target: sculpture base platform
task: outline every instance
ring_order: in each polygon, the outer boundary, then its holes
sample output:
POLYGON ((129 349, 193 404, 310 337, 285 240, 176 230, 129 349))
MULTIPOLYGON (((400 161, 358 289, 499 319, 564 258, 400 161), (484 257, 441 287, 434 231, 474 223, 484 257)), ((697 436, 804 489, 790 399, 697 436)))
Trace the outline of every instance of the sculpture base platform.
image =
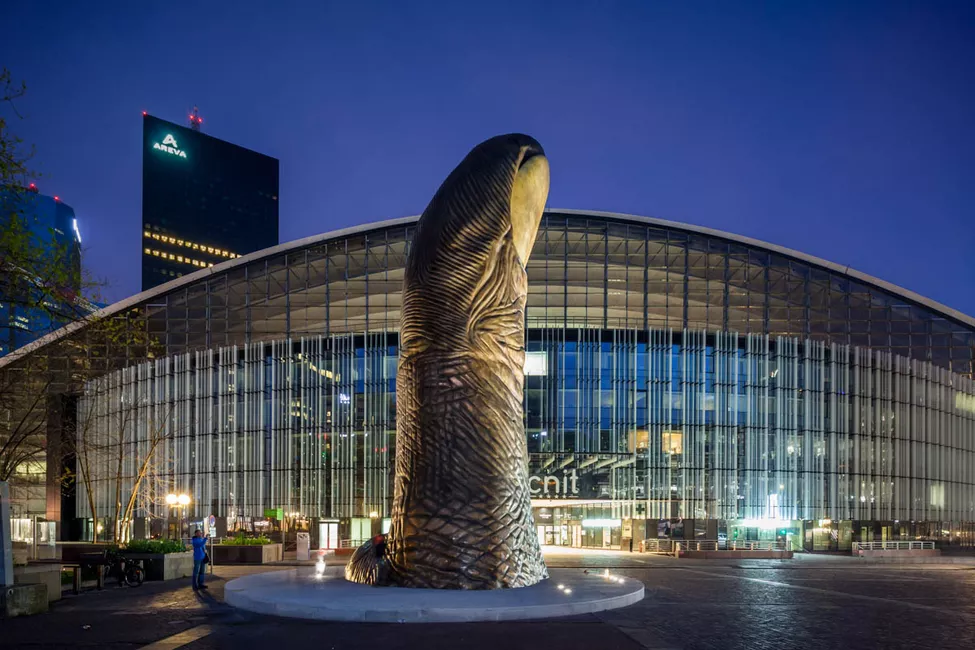
POLYGON ((339 566, 327 570, 324 576, 316 577, 314 570, 304 568, 269 572, 242 577, 228 582, 225 589, 225 601, 236 607, 254 612, 285 617, 331 621, 404 623, 502 621, 572 616, 628 606, 644 598, 644 585, 640 580, 618 576, 608 577, 601 573, 585 573, 579 569, 550 569, 551 578, 531 587, 484 591, 441 590, 367 586, 346 581, 339 566))

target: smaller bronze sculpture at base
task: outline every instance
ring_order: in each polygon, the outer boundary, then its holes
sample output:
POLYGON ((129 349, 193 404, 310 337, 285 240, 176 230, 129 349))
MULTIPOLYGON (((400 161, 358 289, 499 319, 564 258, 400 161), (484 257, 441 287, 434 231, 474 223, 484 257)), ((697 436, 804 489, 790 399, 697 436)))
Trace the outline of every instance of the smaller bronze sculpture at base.
POLYGON ((527 278, 525 269, 539 226, 549 187, 548 164, 540 144, 528 136, 518 134, 495 137, 475 147, 446 179, 419 220, 405 271, 397 385, 397 429, 395 486, 390 534, 372 539, 357 550, 346 567, 346 579, 367 584, 450 589, 489 589, 528 586, 548 577, 532 517, 527 471, 528 454, 523 422, 524 330, 527 278))

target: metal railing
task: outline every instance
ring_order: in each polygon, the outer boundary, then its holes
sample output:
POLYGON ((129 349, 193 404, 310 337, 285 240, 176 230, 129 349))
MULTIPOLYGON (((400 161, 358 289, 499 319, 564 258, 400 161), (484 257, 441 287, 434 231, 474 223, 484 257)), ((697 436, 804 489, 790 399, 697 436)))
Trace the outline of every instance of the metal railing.
POLYGON ((641 544, 641 551, 649 553, 663 553, 672 554, 674 551, 674 543, 678 540, 664 539, 645 539, 641 544))
POLYGON ((365 543, 366 539, 343 539, 339 541, 339 549, 357 548, 365 543))
POLYGON ((785 543, 776 541, 702 540, 646 539, 642 544, 642 552, 674 554, 676 550, 683 551, 787 551, 785 543))
POLYGON ((863 551, 902 550, 935 550, 935 542, 931 541, 907 540, 899 540, 896 541, 853 542, 852 547, 853 554, 859 554, 863 551))

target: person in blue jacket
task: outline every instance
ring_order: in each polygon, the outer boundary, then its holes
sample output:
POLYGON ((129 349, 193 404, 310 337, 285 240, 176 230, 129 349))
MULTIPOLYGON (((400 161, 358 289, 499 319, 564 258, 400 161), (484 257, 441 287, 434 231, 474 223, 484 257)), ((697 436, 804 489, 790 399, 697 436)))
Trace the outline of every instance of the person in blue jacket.
POLYGON ((194 534, 191 540, 193 549, 193 569, 192 582, 193 590, 208 589, 204 582, 206 565, 205 561, 206 555, 205 547, 209 536, 203 536, 201 530, 197 529, 194 534))

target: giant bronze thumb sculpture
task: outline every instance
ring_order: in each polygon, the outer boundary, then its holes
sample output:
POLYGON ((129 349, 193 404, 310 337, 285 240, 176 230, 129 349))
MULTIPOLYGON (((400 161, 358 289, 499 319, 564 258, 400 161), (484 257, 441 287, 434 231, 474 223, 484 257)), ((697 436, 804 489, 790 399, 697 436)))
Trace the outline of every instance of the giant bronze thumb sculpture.
POLYGON ((549 187, 549 165, 538 142, 524 134, 497 136, 475 147, 443 183, 418 222, 405 270, 397 384, 397 425, 395 487, 390 534, 373 539, 355 552, 346 569, 346 579, 367 584, 450 589, 491 589, 534 585, 547 575, 532 517, 527 471, 527 448, 523 420, 524 336, 527 277, 525 267, 537 233, 549 187))

